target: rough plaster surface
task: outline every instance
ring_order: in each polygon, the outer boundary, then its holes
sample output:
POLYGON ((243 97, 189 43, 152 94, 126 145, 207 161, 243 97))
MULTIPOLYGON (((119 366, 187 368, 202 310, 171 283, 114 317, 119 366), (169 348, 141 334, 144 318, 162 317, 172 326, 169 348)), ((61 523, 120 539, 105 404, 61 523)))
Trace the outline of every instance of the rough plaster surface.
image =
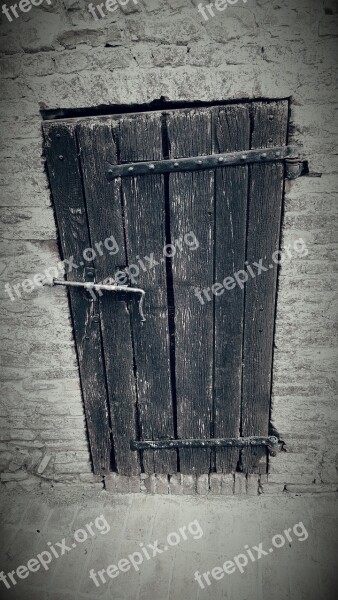
MULTIPOLYGON (((197 10, 198 0, 140 0, 138 7, 127 6, 96 22, 89 14, 84 0, 56 1, 50 6, 44 4, 8 23, 2 14, 0 71, 1 83, 1 140, 0 144, 1 228, 1 386, 0 450, 1 482, 8 488, 20 486, 26 490, 68 484, 102 487, 102 482, 94 482, 89 459, 75 353, 66 295, 62 289, 40 288, 11 303, 3 285, 15 284, 59 262, 54 218, 42 157, 41 119, 39 108, 73 108, 112 104, 147 103, 162 96, 170 100, 229 100, 251 98, 291 98, 291 141, 300 145, 312 173, 321 173, 322 177, 304 177, 287 185, 282 246, 301 238, 307 243, 308 257, 295 257, 281 268, 277 313, 272 420, 288 451, 271 461, 269 479, 244 481, 241 476, 224 482, 225 493, 280 494, 283 490, 334 491, 338 484, 336 462, 337 424, 336 420, 337 310, 337 66, 338 2, 333 0, 251 0, 231 6, 206 23, 197 10)), ((198 481, 172 482, 171 493, 219 493, 222 486, 216 476, 198 481)), ((108 484, 117 491, 160 491, 163 481, 115 481, 108 484)))
POLYGON ((337 584, 336 558, 337 550, 337 506, 332 495, 316 497, 307 496, 299 497, 288 494, 284 497, 228 498, 214 497, 203 503, 196 497, 143 496, 135 494, 112 496, 106 492, 79 494, 67 492, 67 499, 60 492, 36 497, 32 493, 29 502, 25 496, 9 494, 0 494, 1 507, 0 521, 5 537, 0 552, 1 567, 6 575, 48 549, 47 541, 61 554, 59 543, 63 540, 69 550, 50 561, 47 572, 42 568, 21 580, 16 576, 17 584, 7 591, 0 581, 2 597, 17 600, 148 600, 249 600, 335 600, 337 584), (89 577, 90 568, 96 573, 140 550, 142 544, 148 549, 150 558, 141 564, 138 573, 132 568, 112 579, 105 575, 106 583, 96 587, 89 577), (245 546, 250 548, 254 558, 259 555, 253 546, 260 546, 268 554, 253 562, 249 561, 242 574, 237 570, 216 581, 210 575, 210 571, 246 551, 245 546), (284 535, 288 528, 292 539, 277 549, 270 544, 274 536, 284 535), (209 571, 210 583, 201 589, 194 577, 196 570, 201 574, 209 571), (71 546, 80 528, 85 533, 90 522, 94 536, 79 534, 83 542, 71 546), (105 521, 102 535, 95 526, 95 519, 102 515, 105 521), (153 546, 156 539, 161 552, 154 555, 148 544, 153 546), (297 537, 293 532, 294 525, 303 523, 297 531, 306 533, 297 537), (167 544, 168 536, 178 543, 172 548, 167 544), (189 534, 189 523, 194 523, 192 530, 197 536, 189 534), (185 527, 186 539, 178 532, 185 527))

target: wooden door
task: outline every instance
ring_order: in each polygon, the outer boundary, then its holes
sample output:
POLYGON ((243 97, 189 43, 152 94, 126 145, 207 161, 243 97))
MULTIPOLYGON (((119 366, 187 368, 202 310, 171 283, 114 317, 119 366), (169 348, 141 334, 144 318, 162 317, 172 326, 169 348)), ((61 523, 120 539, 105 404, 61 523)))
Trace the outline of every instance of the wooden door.
POLYGON ((277 269, 270 259, 279 246, 284 174, 283 160, 247 161, 246 151, 287 146, 288 102, 282 101, 248 103, 45 122, 44 127, 46 157, 63 258, 78 266, 67 273, 67 280, 86 282, 91 267, 96 283, 110 278, 116 281, 124 273, 129 285, 145 290, 145 323, 140 318, 137 296, 126 291, 96 295, 80 288, 68 288, 94 472, 105 474, 112 470, 124 475, 141 473, 197 473, 246 471, 265 472, 268 456, 265 446, 224 446, 170 447, 167 440, 206 440, 268 436, 277 269), (218 164, 209 168, 197 158, 242 151, 242 164, 218 164), (243 283, 239 274, 234 286, 230 281, 234 274, 247 273, 254 263, 264 265, 265 270, 243 283), (162 441, 166 447, 136 451, 131 449, 131 441, 162 441), (128 165, 126 176, 107 177, 107 165, 128 165), (183 158, 194 158, 195 168, 181 168, 183 158), (137 163, 146 163, 147 173, 137 174, 137 163))

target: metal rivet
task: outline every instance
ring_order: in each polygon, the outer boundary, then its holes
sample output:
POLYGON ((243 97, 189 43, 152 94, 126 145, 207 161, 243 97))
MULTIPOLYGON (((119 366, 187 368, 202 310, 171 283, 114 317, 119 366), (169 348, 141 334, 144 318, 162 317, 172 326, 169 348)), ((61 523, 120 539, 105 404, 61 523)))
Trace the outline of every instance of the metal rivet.
POLYGON ((276 153, 276 157, 279 157, 281 154, 278 150, 276 153))
POLYGON ((274 119, 274 115, 270 114, 272 115, 269 115, 269 120, 273 120, 274 119))
POLYGON ((203 163, 203 161, 202 160, 198 160, 197 163, 198 165, 202 165, 203 163))
POLYGON ((64 156, 63 155, 59 155, 59 159, 62 160, 64 159, 64 156))
POLYGON ((154 170, 155 169, 155 165, 151 164, 150 163, 149 168, 150 170, 154 170))
POLYGON ((113 172, 112 168, 111 170, 110 168, 108 171, 108 174, 112 174, 113 172))
POLYGON ((128 170, 130 172, 132 172, 134 169, 134 167, 129 167, 128 170))
POLYGON ((175 161, 174 166, 176 169, 179 165, 179 163, 177 162, 176 163, 175 161))
POLYGON ((218 162, 221 162, 219 163, 224 162, 224 158, 223 157, 219 157, 218 160, 218 162))
POLYGON ((98 323, 99 321, 99 316, 95 315, 92 317, 92 321, 95 323, 98 323))
POLYGON ((264 158, 262 159, 267 158, 267 153, 262 153, 261 156, 261 158, 264 158))
POLYGON ((56 135, 56 138, 60 138, 61 136, 58 132, 56 135))
POLYGON ((247 156, 247 154, 246 156, 245 154, 241 156, 241 160, 246 160, 247 156))

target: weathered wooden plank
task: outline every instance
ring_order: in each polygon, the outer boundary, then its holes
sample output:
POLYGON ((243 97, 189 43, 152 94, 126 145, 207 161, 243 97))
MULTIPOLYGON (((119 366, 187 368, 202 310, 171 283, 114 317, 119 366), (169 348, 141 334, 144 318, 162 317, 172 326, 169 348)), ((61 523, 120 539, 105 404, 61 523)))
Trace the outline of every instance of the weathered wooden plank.
MULTIPOLYGON (((215 282, 225 282, 228 287, 223 289, 214 299, 214 407, 213 411, 214 425, 213 433, 216 438, 240 436, 240 427, 242 372, 242 354, 244 311, 244 284, 239 285, 240 280, 234 283, 234 279, 225 281, 225 277, 231 278, 245 268, 247 195, 248 195, 248 166, 238 167, 226 167, 216 171, 215 198, 215 207, 214 274, 215 282)), ((213 109, 213 124, 214 152, 229 152, 249 149, 250 143, 250 124, 249 105, 233 105, 213 109)), ((220 448, 216 452, 216 472, 234 472, 240 457, 239 448, 220 448)))
MULTIPOLYGON (((247 248, 247 260, 250 265, 261 260, 267 270, 258 275, 258 268, 254 269, 257 275, 246 283, 244 341, 242 418, 242 435, 268 435, 270 407, 272 363, 277 273, 277 268, 272 259, 273 252, 279 248, 283 191, 283 165, 277 163, 272 165, 254 165, 250 167, 250 179, 247 248)), ((253 103, 253 126, 251 147, 256 148, 262 146, 285 145, 287 141, 288 101, 280 101, 269 103, 253 103)), ((265 472, 267 463, 265 448, 243 450, 242 457, 243 469, 248 472, 265 472)))
MULTIPOLYGON (((212 409, 213 345, 213 301, 201 303, 195 295, 195 289, 211 288, 213 281, 214 198, 214 172, 206 170, 202 172, 177 173, 169 175, 169 192, 171 235, 172 241, 177 240, 188 232, 193 232, 199 243, 199 248, 192 252, 185 244, 172 262, 173 285, 175 316, 176 396, 177 406, 177 426, 178 438, 186 439, 197 438, 210 438, 212 409)), ((211 153, 211 111, 206 109, 181 113, 171 112, 167 114, 167 124, 170 158, 207 154, 211 153)), ((210 469, 210 449, 183 449, 179 451, 180 463, 181 473, 208 473, 210 469)))
MULTIPOLYGON (((116 273, 127 264, 122 215, 120 181, 108 182, 104 175, 104 166, 106 159, 116 163, 117 158, 111 123, 107 120, 101 121, 82 120, 77 127, 77 135, 80 153, 90 233, 95 255, 93 262, 96 274, 96 281, 100 282, 109 277, 114 278, 116 273)), ((113 294, 106 292, 100 299, 100 309, 103 345, 106 369, 115 462, 118 474, 131 475, 140 473, 140 465, 137 454, 130 451, 130 441, 136 437, 136 384, 133 366, 133 351, 129 310, 126 300, 122 294, 113 294)))
MULTIPOLYGON (((65 259, 78 266, 67 275, 70 280, 85 281, 84 251, 91 247, 77 153, 75 126, 57 122, 44 125, 45 149, 49 177, 63 255, 65 259)), ((111 457, 111 444, 107 403, 107 396, 104 365, 101 349, 101 335, 98 314, 98 302, 93 300, 85 290, 70 289, 69 294, 79 366, 90 448, 94 471, 98 474, 106 474, 110 471, 111 457)))
MULTIPOLYGON (((122 180, 122 193, 125 215, 125 229, 127 244, 129 269, 133 264, 140 270, 133 283, 146 291, 145 306, 146 323, 141 323, 137 308, 132 311, 132 319, 138 399, 138 405, 141 439, 174 439, 174 421, 171 376, 168 319, 166 262, 163 251, 166 242, 165 233, 165 198, 164 179, 162 175, 151 175, 122 180)), ((120 122, 119 136, 120 161, 159 159, 163 157, 162 148, 161 117, 159 112, 135 117, 123 117, 120 122)), ((177 450, 160 450, 152 454, 146 453, 142 456, 145 473, 175 473, 177 469, 177 450)), ((135 273, 135 267, 130 272, 135 273)))

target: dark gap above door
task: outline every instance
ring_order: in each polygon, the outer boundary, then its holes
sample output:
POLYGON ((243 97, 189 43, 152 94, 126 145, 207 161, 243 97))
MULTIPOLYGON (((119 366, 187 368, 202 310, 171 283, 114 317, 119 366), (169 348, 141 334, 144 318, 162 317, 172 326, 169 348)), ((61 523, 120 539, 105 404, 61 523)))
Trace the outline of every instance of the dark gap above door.
MULTIPOLYGON (((157 111, 181 109, 181 110, 201 107, 224 106, 242 103, 251 104, 253 100, 244 97, 233 100, 191 101, 172 101, 162 96, 161 98, 155 99, 149 103, 137 104, 102 104, 97 106, 73 108, 47 108, 44 106, 40 108, 40 113, 43 120, 58 120, 77 119, 91 117, 95 117, 119 115, 152 111, 157 111)), ((257 97, 253 101, 266 103, 283 100, 290 101, 290 97, 275 99, 261 97, 257 97)))

